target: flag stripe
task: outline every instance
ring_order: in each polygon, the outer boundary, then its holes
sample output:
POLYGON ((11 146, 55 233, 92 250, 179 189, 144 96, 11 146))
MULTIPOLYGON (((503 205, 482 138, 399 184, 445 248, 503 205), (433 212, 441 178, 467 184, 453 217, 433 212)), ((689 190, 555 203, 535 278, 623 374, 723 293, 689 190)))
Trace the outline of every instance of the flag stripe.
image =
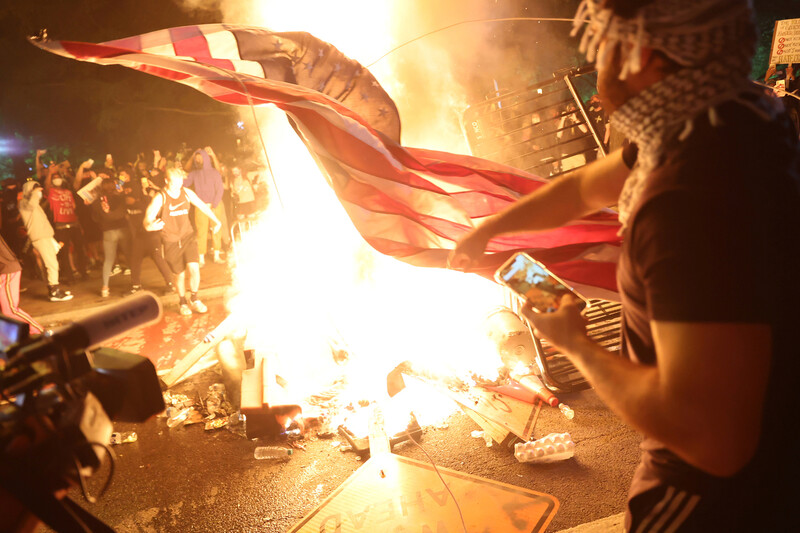
MULTIPOLYGON (((418 266, 445 266, 449 249, 479 222, 547 183, 527 172, 475 157, 400 146, 400 119, 395 105, 369 71, 334 48, 304 32, 280 33, 244 26, 215 24, 167 29, 99 44, 34 40, 36 46, 64 56, 105 65, 121 65, 188 85, 222 102, 238 105, 274 105, 285 111, 327 178, 358 231, 376 250, 418 266)), ((617 214, 605 210, 550 231, 492 239, 477 271, 491 279, 494 269, 514 251, 529 251, 565 280, 607 292, 616 290, 615 267, 617 254, 597 251, 619 249, 617 214)))

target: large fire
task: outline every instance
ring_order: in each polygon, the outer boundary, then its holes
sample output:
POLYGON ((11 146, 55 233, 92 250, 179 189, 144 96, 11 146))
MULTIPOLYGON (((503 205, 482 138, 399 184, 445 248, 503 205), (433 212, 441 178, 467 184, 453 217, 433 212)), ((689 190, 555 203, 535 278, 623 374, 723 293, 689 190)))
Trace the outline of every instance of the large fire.
MULTIPOLYGON (((444 375, 495 374, 500 360, 481 328, 488 310, 502 301, 500 289, 484 279, 449 271, 413 267, 374 252, 361 238, 300 140, 290 127, 281 111, 256 109, 275 181, 268 210, 237 246, 236 282, 238 293, 231 301, 230 309, 248 328, 248 343, 268 356, 268 362, 286 381, 293 397, 301 399, 340 384, 343 401, 374 400, 386 397, 386 374, 399 363, 408 360, 444 375)), ((362 0, 332 3, 320 0, 304 2, 305 7, 278 1, 262 2, 251 23, 278 31, 305 30, 339 48, 345 54, 364 63, 397 44, 393 39, 396 20, 393 3, 362 0), (370 23, 361 25, 358 33, 343 21, 354 13, 368 14, 370 23)), ((425 132, 413 132, 415 140, 428 147, 452 150, 465 144, 452 122, 438 125, 434 117, 425 132)), ((371 69, 395 100, 405 95, 392 93, 404 85, 392 74, 390 58, 371 69)), ((426 408, 416 412, 440 417, 452 412, 452 404, 440 397, 431 398, 414 395, 426 408)))

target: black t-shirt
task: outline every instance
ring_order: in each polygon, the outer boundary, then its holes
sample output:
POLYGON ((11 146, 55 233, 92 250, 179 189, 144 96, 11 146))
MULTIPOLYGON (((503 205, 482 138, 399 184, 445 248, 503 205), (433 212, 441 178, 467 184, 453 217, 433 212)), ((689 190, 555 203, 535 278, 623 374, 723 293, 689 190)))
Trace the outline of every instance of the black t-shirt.
POLYGON ((721 124, 712 128, 705 114, 695 118, 692 135, 668 149, 663 163, 650 175, 643 195, 632 213, 624 238, 617 278, 623 303, 623 351, 634 361, 651 366, 657 361, 649 321, 755 323, 772 325, 773 353, 759 449, 751 463, 731 479, 716 478, 691 467, 655 440, 647 438, 642 442, 643 458, 631 488, 631 496, 660 484, 674 485, 715 498, 735 527, 764 526, 772 519, 778 528, 790 507, 784 507, 798 495, 798 459, 796 441, 788 438, 800 413, 799 368, 800 346, 793 331, 800 326, 800 207, 797 146, 786 121, 768 122, 743 105, 731 103, 718 107, 721 124))
POLYGON ((173 198, 166 192, 161 192, 163 202, 160 217, 164 222, 162 230, 162 239, 166 242, 179 242, 193 234, 193 229, 189 217, 189 210, 191 206, 186 190, 182 188, 177 198, 173 198))

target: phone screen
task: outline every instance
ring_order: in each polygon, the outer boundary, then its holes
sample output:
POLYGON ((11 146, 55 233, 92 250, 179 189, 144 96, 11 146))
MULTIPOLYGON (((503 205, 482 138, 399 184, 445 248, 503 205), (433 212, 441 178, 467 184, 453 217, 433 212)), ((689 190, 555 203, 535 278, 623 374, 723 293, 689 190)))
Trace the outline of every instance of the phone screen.
POLYGON ((587 304, 582 298, 547 271, 545 267, 525 254, 517 254, 497 271, 497 279, 506 285, 521 297, 525 298, 536 311, 544 313, 554 312, 559 308, 561 298, 568 293, 576 296, 580 307, 584 308, 587 304))

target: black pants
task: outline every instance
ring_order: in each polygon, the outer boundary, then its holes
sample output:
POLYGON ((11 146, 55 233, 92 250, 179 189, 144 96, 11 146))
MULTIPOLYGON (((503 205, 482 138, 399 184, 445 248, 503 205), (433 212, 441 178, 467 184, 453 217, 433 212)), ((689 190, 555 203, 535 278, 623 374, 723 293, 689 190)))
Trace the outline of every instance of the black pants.
POLYGON ((58 241, 63 243, 63 246, 57 255, 59 265, 59 269, 63 276, 67 278, 71 277, 73 270, 69 258, 70 251, 71 249, 78 272, 82 274, 86 272, 87 265, 87 261, 82 230, 77 222, 68 224, 56 223, 54 227, 54 238, 58 241))
POLYGON ((160 232, 156 232, 146 231, 142 228, 140 232, 137 227, 132 239, 130 264, 131 272, 131 279, 132 285, 141 285, 141 266, 145 256, 150 257, 156 265, 166 284, 171 283, 173 276, 167 263, 164 258, 160 232))

